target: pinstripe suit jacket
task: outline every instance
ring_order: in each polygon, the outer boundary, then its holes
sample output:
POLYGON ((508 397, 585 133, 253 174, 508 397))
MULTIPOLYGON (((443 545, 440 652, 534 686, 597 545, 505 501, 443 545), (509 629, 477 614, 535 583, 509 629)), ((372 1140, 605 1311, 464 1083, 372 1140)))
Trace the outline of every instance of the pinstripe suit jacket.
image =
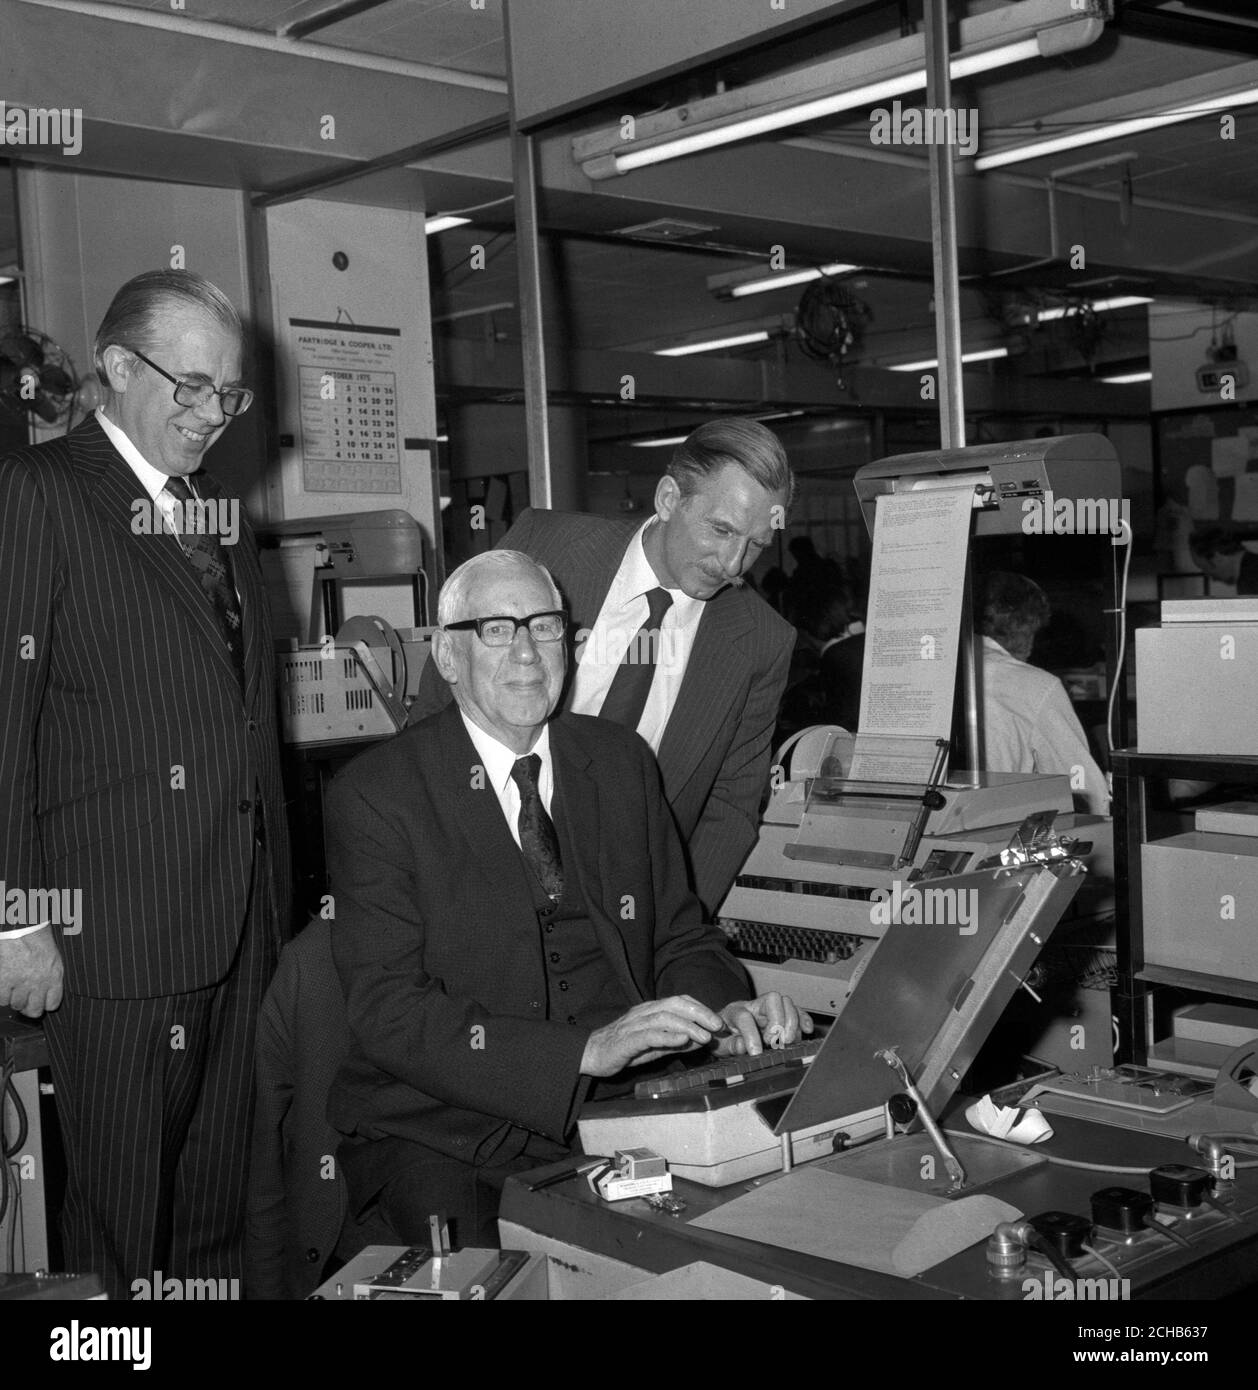
MULTIPOLYGON (((772 735, 793 649, 794 630, 749 588, 726 587, 705 604, 685 673, 657 755, 665 793, 688 849, 696 892, 710 915, 715 913, 756 838, 761 804, 767 789, 772 735)), ((639 522, 527 508, 497 547, 520 550, 548 568, 561 588, 576 632, 592 628, 639 522)), ((427 671, 416 718, 449 700, 449 686, 431 669, 427 671)))
MULTIPOLYGON (((100 997, 139 998, 183 992, 213 984, 227 975, 242 931, 250 892, 255 794, 260 790, 273 871, 276 921, 288 925, 288 849, 275 722, 273 644, 254 536, 245 519, 231 558, 241 602, 246 682, 244 692, 193 568, 173 536, 132 533, 133 502, 148 495, 92 416, 69 435, 0 460, 0 734, 0 869, 9 887, 82 890, 80 930, 61 939, 69 991, 100 997)), ((203 473, 197 480, 208 495, 222 495, 203 473)))

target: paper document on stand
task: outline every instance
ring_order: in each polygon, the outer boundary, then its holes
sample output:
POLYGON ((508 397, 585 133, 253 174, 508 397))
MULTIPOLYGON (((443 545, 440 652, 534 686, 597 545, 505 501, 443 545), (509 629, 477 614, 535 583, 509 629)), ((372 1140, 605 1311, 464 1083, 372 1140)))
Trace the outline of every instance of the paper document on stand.
POLYGON ((951 731, 960 626, 974 488, 965 486, 922 493, 889 494, 877 497, 872 570, 864 660, 859 731, 849 776, 861 780, 927 780, 935 757, 937 739, 948 739, 951 731))

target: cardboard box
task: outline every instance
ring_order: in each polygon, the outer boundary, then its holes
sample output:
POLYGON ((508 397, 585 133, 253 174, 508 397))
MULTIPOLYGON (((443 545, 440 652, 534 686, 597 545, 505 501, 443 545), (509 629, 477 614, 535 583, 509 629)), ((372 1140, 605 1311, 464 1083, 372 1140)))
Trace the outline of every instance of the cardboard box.
POLYGON ((1258 1037, 1258 1009, 1251 1006, 1213 1002, 1208 1002, 1184 1007, 1176 1011, 1172 1020, 1172 1033, 1175 1038, 1219 1045, 1231 1050, 1258 1037))
POLYGON ((1194 831, 1142 845, 1144 955, 1146 964, 1258 982, 1258 838, 1194 831))
POLYGON ((1258 721, 1255 717, 1255 693, 1258 689, 1258 623, 1211 623, 1136 630, 1137 730, 1136 745, 1141 753, 1237 756, 1258 756, 1258 721))
POLYGON ((1195 828, 1200 831, 1258 836, 1258 802, 1244 801, 1234 801, 1211 806, 1198 808, 1195 813, 1195 828))

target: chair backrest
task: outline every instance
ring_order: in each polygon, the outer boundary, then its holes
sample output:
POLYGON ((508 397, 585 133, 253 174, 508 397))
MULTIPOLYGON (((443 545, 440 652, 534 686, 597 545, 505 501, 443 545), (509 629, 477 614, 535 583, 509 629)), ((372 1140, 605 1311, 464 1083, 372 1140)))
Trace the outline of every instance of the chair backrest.
POLYGON ((315 918, 284 950, 260 1011, 257 1060, 258 1091, 250 1178, 247 1294, 255 1298, 303 1298, 317 1286, 344 1224, 347 1200, 336 1156, 341 1137, 326 1120, 328 1094, 351 1043, 344 1001, 331 953, 331 923, 315 918))

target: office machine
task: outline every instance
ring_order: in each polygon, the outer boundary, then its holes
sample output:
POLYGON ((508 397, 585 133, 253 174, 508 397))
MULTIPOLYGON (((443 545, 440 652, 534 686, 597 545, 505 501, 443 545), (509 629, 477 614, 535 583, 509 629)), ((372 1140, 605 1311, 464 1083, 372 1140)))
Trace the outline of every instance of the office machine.
POLYGON ((375 616, 357 616, 343 622, 334 637, 305 645, 291 639, 288 650, 279 651, 277 679, 280 695, 282 738, 290 744, 304 745, 386 737, 406 727, 409 707, 417 697, 421 673, 429 657, 432 627, 395 629, 383 619, 375 616))
POLYGON ((833 727, 816 726, 777 753, 779 776, 762 819, 758 840, 718 912, 718 920, 748 970, 758 993, 779 989, 813 1012, 835 1016, 893 915, 925 918, 948 909, 950 880, 998 862, 1029 820, 1046 836, 1057 815, 1073 816, 1073 803, 1067 776, 961 772, 933 785, 857 782, 844 778, 852 757, 852 736, 833 727))
POLYGON ((405 583, 410 587, 414 621, 418 626, 427 622, 427 577, 423 568, 423 534, 418 522, 402 508, 297 518, 256 528, 261 549, 313 549, 315 562, 308 616, 306 641, 316 643, 323 634, 336 631, 343 620, 342 588, 345 583, 405 583))
POLYGON ((430 1243, 427 1247, 367 1246, 310 1296, 311 1301, 334 1300, 435 1302, 486 1301, 497 1299, 527 1268, 530 1256, 520 1251, 474 1248, 452 1249, 447 1222, 439 1213, 429 1217, 430 1243))
MULTIPOLYGON (((1016 974, 1021 962, 1001 965, 999 932, 974 975, 966 977, 962 958, 921 949, 936 937, 911 940, 871 993, 858 988, 812 1061, 775 1127, 781 1134, 823 1112, 878 1098, 886 1105, 886 1135, 844 1144, 799 1166, 785 1153, 777 1171, 716 1190, 673 1165, 676 1182, 667 1207, 648 1200, 607 1203, 591 1192, 572 1162, 511 1177, 499 1213, 502 1243, 546 1261, 545 1296, 614 1299, 723 1297, 1026 1301, 1189 1300, 1236 1294, 1251 1286, 1258 1247, 1258 1045, 1251 1040, 1235 1050, 1213 1087, 1141 1069, 1099 1069, 1094 1078, 1047 1076, 1009 1086, 991 1097, 997 1105, 1035 1105, 1044 1111, 1040 1142, 1026 1147, 965 1130, 964 1103, 946 1099, 964 1062, 964 1044, 932 1086, 929 1078, 950 1047, 938 1034, 919 1060, 918 1047, 943 1014, 943 1035, 984 1031, 981 1018, 970 1029, 956 1007, 983 986, 985 970, 1016 974), (907 1040, 900 1048, 883 1046, 890 1035, 907 1040), (908 1132, 919 1117, 925 1132, 908 1132)), ((892 929, 870 965, 868 983, 898 935, 892 929)), ((1031 871, 1054 878, 1064 871, 1060 864, 1031 871)))
POLYGON ((1047 534, 1115 533, 1115 522, 1121 519, 1121 471, 1112 443, 1102 435, 1086 434, 971 446, 961 449, 943 449, 886 458, 861 467, 855 476, 855 488, 868 527, 872 534, 876 496, 972 483, 974 488, 974 534, 979 537, 1006 534, 1036 534, 1030 529, 1043 519, 1052 521, 1047 534))
POLYGON ((809 1011, 838 1016, 824 1042, 805 1041, 785 1055, 735 1059, 641 1082, 634 1097, 586 1106, 579 1119, 582 1145, 590 1154, 643 1146, 661 1153, 676 1174, 716 1187, 765 1173, 777 1165, 785 1133, 796 1161, 832 1151, 837 1134, 855 1140, 879 1131, 890 1079, 871 1059, 877 1047, 897 1046, 930 1110, 948 1099, 996 1019, 1031 967, 1081 881, 1080 845, 1052 834, 1053 817, 1072 806, 1067 778, 973 773, 930 785, 856 782, 841 775, 851 738, 842 731, 819 729, 804 737, 765 814, 759 840, 720 911, 719 920, 752 977, 756 994, 780 989, 809 1011))

